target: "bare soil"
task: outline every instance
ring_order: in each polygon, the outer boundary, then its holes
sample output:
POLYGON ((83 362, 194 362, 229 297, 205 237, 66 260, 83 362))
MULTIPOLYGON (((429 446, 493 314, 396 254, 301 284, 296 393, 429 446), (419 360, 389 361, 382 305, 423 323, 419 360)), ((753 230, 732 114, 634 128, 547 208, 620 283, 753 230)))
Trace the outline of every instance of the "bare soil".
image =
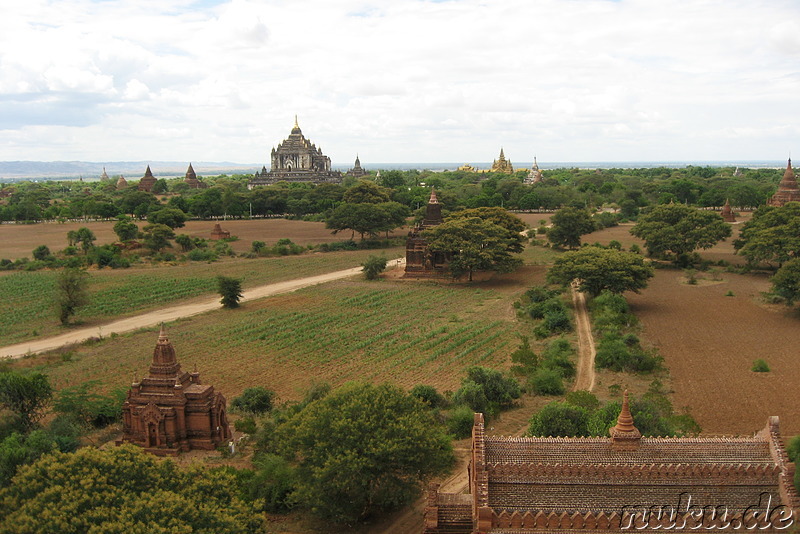
MULTIPOLYGON (((254 240, 264 241, 269 245, 274 245, 280 238, 287 238, 300 245, 313 245, 328 242, 343 241, 351 239, 351 232, 341 232, 335 235, 321 222, 311 222, 282 219, 257 219, 253 220, 187 221, 184 227, 176 229, 176 233, 209 239, 211 231, 216 223, 239 239, 231 243, 232 248, 238 253, 249 250, 254 240)), ((0 224, 0 258, 17 259, 23 257, 32 257, 32 250, 43 243, 54 252, 64 249, 68 245, 66 237, 68 231, 84 227, 89 228, 97 236, 96 246, 116 242, 118 237, 113 233, 114 220, 101 222, 83 222, 20 224, 0 224)), ((389 236, 403 236, 408 230, 400 228, 389 236)), ((143 228, 147 223, 141 220, 138 227, 143 228)))

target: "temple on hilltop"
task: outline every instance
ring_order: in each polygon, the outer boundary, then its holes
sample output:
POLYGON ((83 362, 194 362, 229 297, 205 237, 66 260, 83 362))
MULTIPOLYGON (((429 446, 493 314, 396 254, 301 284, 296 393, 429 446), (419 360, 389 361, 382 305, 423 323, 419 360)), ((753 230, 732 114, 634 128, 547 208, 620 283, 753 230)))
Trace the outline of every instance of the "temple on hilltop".
POLYGON ((728 198, 721 210, 721 215, 725 221, 731 223, 736 222, 736 218, 731 207, 728 198))
POLYGON ((331 159, 323 154, 322 150, 305 138, 295 116, 295 124, 291 131, 290 136, 271 151, 271 169, 268 173, 264 165, 261 171, 255 173, 254 179, 249 182, 248 187, 250 190, 255 186, 272 184, 279 181, 321 183, 341 183, 342 177, 341 171, 331 171, 331 159))
POLYGON ((514 171, 511 161, 506 159, 503 148, 501 148, 500 153, 498 159, 494 160, 491 168, 490 172, 504 173, 508 174, 512 174, 514 171))
POLYGON ((439 492, 439 484, 430 484, 424 519, 424 534, 557 533, 596 531, 617 532, 657 529, 676 532, 704 530, 762 530, 771 522, 774 531, 790 526, 800 507, 800 501, 793 485, 794 467, 789 461, 781 441, 777 417, 770 417, 765 428, 752 437, 642 437, 633 420, 626 391, 617 424, 609 430, 610 437, 495 437, 486 435, 483 414, 476 413, 474 419, 468 493, 454 494, 439 492))
POLYGON ((529 184, 534 184, 539 183, 543 181, 543 174, 539 168, 538 163, 536 157, 534 157, 533 165, 531 169, 522 183, 529 184))
POLYGON ((192 164, 190 163, 187 170, 185 176, 184 181, 191 189, 207 188, 207 184, 203 182, 198 179, 196 173, 193 168, 192 164))
POLYGON ((425 230, 437 226, 443 222, 441 211, 442 206, 439 202, 433 187, 422 223, 417 225, 409 232, 406 247, 406 260, 404 277, 411 278, 440 277, 446 274, 450 256, 444 252, 434 251, 429 248, 427 241, 421 234, 425 230))
POLYGON ((785 205, 787 202, 800 201, 800 190, 791 165, 791 159, 789 158, 786 170, 776 192, 767 202, 767 206, 775 206, 779 207, 785 205))
POLYGON ((148 163, 144 176, 140 179, 137 189, 141 191, 151 192, 156 182, 156 180, 152 173, 148 163))
POLYGON ((223 395, 215 391, 213 386, 201 384, 199 372, 183 372, 162 323, 148 376, 132 384, 123 406, 123 436, 117 443, 129 442, 144 447, 147 451, 160 456, 169 455, 173 456, 192 449, 213 450, 230 439, 231 435, 226 416, 226 401, 223 395))
POLYGON ((346 174, 348 176, 359 178, 366 176, 368 173, 361 166, 360 160, 358 154, 355 160, 354 167, 347 171, 346 174))
POLYGON ((125 189, 129 186, 126 180, 122 174, 120 174, 120 176, 116 183, 116 189, 119 190, 125 189))

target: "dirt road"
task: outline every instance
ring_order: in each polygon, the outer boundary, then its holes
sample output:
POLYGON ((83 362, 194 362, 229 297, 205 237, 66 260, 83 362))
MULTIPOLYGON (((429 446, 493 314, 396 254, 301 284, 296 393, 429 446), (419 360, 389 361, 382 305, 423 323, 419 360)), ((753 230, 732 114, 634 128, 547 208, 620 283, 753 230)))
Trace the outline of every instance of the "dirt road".
MULTIPOLYGON (((122 333, 208 312, 221 307, 219 296, 204 301, 188 304, 174 306, 122 319, 103 325, 73 330, 67 333, 49 338, 29 341, 0 348, 0 358, 19 358, 29 354, 33 354, 55 349, 63 346, 79 343, 91 338, 108 336, 114 333, 122 333)), ((242 302, 290 292, 307 287, 352 276, 361 273, 362 267, 353 268, 314 276, 255 287, 243 292, 242 302)), ((404 258, 389 261, 390 268, 400 268, 405 262, 404 258)))
POLYGON ((595 358, 596 352, 592 332, 591 325, 586 304, 585 295, 577 290, 577 286, 573 283, 571 289, 576 321, 576 328, 578 336, 578 352, 579 356, 577 370, 576 380, 573 389, 575 391, 581 390, 592 391, 595 385, 595 358))

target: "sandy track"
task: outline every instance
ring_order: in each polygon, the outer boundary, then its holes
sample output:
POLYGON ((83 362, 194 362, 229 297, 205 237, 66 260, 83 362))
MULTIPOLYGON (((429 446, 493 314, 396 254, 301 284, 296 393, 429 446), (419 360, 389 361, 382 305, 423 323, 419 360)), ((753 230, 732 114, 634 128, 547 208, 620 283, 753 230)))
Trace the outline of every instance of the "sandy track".
MULTIPOLYGON (((217 296, 200 302, 174 306, 118 320, 107 324, 74 330, 64 334, 48 338, 29 341, 0 348, 0 358, 19 358, 24 356, 56 349, 63 346, 80 343, 88 339, 106 336, 116 333, 122 333, 204 313, 221 307, 219 297, 217 296)), ((356 275, 362 271, 361 266, 349 269, 303 278, 260 286, 243 291, 242 302, 290 292, 307 287, 356 275)), ((398 268, 406 262, 404 258, 390 261, 388 265, 398 268)))
POLYGON ((577 290, 577 285, 573 283, 571 288, 573 303, 575 311, 576 326, 578 337, 578 351, 579 357, 575 383, 573 389, 575 391, 581 390, 592 391, 595 385, 595 359, 596 353, 594 341, 591 328, 591 324, 586 304, 585 295, 577 290))

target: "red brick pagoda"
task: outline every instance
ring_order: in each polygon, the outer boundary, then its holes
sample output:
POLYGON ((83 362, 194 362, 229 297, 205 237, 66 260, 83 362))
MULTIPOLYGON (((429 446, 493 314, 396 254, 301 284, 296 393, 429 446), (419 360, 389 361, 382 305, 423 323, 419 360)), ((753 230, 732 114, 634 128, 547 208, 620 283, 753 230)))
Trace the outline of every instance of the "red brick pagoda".
POLYGON ((767 205, 780 207, 791 201, 800 201, 800 190, 791 165, 791 159, 789 159, 784 175, 775 194, 767 201, 767 205))
POLYGON ((409 278, 442 277, 446 274, 449 259, 446 253, 430 250, 426 239, 422 235, 423 231, 441 224, 443 220, 441 213, 442 206, 439 202, 434 189, 432 188, 430 197, 422 223, 416 226, 408 235, 406 247, 406 261, 404 277, 409 278))
POLYGON ((151 170, 148 164, 144 175, 140 181, 137 187, 138 190, 141 191, 151 192, 156 182, 156 180, 151 171, 151 170))
POLYGON ((133 384, 123 405, 123 438, 116 443, 129 442, 144 447, 147 451, 160 456, 173 456, 192 449, 213 450, 230 439, 231 435, 226 416, 226 401, 223 395, 215 391, 213 386, 201 384, 199 373, 182 371, 175 352, 162 324, 148 376, 133 384))

